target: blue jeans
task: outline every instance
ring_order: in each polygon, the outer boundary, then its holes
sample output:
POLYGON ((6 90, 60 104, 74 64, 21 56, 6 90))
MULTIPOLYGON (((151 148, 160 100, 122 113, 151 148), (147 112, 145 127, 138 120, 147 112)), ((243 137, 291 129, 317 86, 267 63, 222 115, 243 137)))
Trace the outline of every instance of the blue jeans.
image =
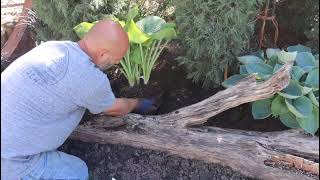
POLYGON ((51 151, 42 153, 40 158, 30 173, 22 178, 21 180, 87 180, 89 176, 88 173, 88 168, 85 162, 79 158, 59 151, 51 151))

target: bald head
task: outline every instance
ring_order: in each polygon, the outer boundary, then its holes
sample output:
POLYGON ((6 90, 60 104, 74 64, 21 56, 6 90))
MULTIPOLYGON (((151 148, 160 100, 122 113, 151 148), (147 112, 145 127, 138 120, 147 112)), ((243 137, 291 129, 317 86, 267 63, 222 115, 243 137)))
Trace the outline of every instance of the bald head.
POLYGON ((120 61, 127 51, 129 44, 128 36, 119 23, 109 20, 103 20, 95 24, 80 42, 80 47, 82 43, 86 50, 85 50, 97 65, 102 65, 106 63, 111 64, 116 64, 120 62, 120 61))

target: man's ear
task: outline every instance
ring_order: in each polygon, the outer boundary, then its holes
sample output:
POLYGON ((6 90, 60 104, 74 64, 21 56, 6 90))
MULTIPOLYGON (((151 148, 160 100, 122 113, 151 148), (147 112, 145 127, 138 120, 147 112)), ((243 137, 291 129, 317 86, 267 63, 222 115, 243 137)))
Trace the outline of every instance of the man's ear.
POLYGON ((101 50, 99 56, 102 57, 106 57, 110 56, 110 51, 106 49, 102 49, 104 50, 101 50))

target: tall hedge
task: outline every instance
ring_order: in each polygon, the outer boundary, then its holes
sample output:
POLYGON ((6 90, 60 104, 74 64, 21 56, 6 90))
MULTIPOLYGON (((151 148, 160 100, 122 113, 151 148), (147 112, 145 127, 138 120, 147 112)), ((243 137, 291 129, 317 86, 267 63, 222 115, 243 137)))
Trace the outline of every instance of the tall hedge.
POLYGON ((175 14, 179 36, 183 43, 186 49, 186 55, 179 58, 181 62, 187 69, 189 73, 188 78, 192 78, 196 82, 200 82, 207 87, 220 85, 223 80, 223 70, 226 65, 229 65, 235 62, 235 57, 248 49, 250 38, 254 32, 255 18, 258 12, 259 6, 258 1, 254 0, 243 0, 239 1, 229 0, 173 0, 173 3, 176 7, 175 14))
POLYGON ((108 15, 119 15, 127 13, 123 11, 127 8, 127 0, 33 0, 33 7, 38 17, 41 21, 41 24, 37 24, 36 31, 39 39, 46 41, 47 40, 56 39, 54 40, 70 39, 74 40, 78 38, 77 37, 72 28, 81 22, 86 21, 92 22, 100 19, 108 15))

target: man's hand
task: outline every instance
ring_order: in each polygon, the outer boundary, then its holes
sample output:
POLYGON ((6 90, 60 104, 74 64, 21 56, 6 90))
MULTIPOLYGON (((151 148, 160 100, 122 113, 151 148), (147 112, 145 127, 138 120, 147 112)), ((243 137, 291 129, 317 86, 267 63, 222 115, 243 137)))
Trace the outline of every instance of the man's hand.
POLYGON ((139 114, 151 114, 155 112, 158 108, 156 104, 156 103, 155 99, 143 99, 145 98, 137 99, 117 98, 116 99, 113 105, 106 110, 104 112, 105 115, 115 116, 119 116, 127 114, 131 112, 133 112, 139 114))
POLYGON ((138 99, 134 99, 120 98, 116 98, 116 99, 112 106, 110 107, 106 110, 104 112, 105 115, 115 116, 119 116, 127 114, 131 112, 138 107, 139 101, 138 99))
POLYGON ((149 99, 145 99, 143 98, 138 100, 138 104, 136 108, 135 108, 133 112, 135 113, 142 114, 147 114, 155 112, 158 108, 156 104, 156 102, 154 98, 149 99))

